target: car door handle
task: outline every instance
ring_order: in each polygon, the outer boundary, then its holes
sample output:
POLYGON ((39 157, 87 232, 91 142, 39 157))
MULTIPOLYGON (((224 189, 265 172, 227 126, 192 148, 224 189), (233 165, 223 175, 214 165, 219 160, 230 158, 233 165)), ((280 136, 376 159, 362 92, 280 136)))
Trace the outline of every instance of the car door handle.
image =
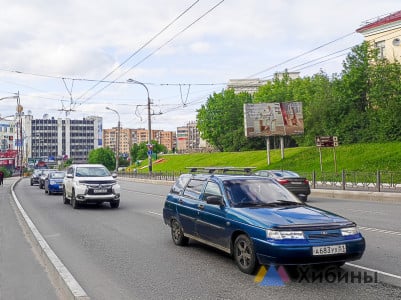
POLYGON ((182 199, 179 199, 178 201, 181 205, 184 201, 182 199))
POLYGON ((199 204, 198 207, 199 209, 203 210, 204 208, 204 204, 199 204))

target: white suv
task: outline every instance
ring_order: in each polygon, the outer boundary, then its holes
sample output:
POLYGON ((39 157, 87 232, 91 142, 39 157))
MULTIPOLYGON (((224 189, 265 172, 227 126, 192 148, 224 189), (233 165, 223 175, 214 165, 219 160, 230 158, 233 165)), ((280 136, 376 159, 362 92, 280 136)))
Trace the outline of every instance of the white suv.
POLYGON ((104 202, 109 202, 112 209, 113 208, 118 208, 120 201, 120 187, 116 179, 117 175, 115 173, 111 174, 107 168, 100 164, 75 164, 67 168, 65 177, 63 181, 63 200, 64 204, 71 204, 74 209, 78 208, 81 203, 95 203, 100 204, 104 202))

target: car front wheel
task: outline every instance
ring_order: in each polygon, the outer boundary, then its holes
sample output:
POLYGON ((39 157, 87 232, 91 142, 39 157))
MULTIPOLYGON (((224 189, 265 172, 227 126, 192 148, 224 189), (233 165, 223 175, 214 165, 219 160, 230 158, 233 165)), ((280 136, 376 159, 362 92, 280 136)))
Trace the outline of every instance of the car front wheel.
POLYGON ((184 246, 188 244, 189 240, 189 238, 184 236, 183 230, 180 223, 176 220, 172 220, 171 223, 171 231, 172 239, 175 244, 180 246, 184 246))
POLYGON ((63 188, 63 203, 66 204, 70 204, 70 200, 67 198, 65 188, 63 188))
POLYGON ((118 208, 120 203, 120 201, 118 200, 116 201, 111 201, 110 203, 110 207, 113 208, 118 208))
POLYGON ((73 209, 77 209, 79 208, 79 204, 76 199, 75 195, 75 191, 73 189, 72 191, 71 198, 71 202, 73 209))
POLYGON ((252 242, 248 236, 244 234, 240 234, 235 240, 234 245, 234 249, 233 253, 235 261, 240 270, 245 273, 250 274, 254 273, 258 264, 257 261, 256 256, 252 242))

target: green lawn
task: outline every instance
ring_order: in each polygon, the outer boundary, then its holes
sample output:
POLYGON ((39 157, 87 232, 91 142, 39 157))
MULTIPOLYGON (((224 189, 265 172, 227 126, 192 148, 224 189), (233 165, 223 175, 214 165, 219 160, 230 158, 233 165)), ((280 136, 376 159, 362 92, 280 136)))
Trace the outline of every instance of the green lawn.
MULTIPOLYGON (((153 171, 185 171, 187 167, 222 166, 245 167, 255 167, 255 170, 264 169, 289 169, 298 172, 304 172, 321 171, 319 148, 314 147, 305 147, 289 148, 284 150, 284 159, 281 158, 281 153, 280 149, 271 150, 270 155, 270 165, 267 164, 267 151, 231 152, 199 153, 193 154, 169 154, 157 157, 162 160, 159 164, 156 159, 153 162, 153 171)), ((351 171, 357 171, 374 172, 378 170, 383 171, 401 171, 401 142, 394 142, 382 144, 360 144, 341 146, 334 148, 321 148, 322 168, 324 172, 331 172, 344 170, 351 171), (334 157, 336 157, 336 171, 335 168, 334 157)), ((137 169, 147 171, 147 160, 137 169)))

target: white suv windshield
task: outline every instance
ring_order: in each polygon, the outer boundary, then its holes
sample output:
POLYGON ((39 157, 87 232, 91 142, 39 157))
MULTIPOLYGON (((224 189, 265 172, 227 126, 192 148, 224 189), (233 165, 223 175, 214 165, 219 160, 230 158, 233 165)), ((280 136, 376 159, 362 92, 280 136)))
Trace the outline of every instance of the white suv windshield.
POLYGON ((76 174, 74 174, 78 177, 100 177, 111 176, 110 172, 105 168, 103 167, 77 167, 76 170, 76 174))

